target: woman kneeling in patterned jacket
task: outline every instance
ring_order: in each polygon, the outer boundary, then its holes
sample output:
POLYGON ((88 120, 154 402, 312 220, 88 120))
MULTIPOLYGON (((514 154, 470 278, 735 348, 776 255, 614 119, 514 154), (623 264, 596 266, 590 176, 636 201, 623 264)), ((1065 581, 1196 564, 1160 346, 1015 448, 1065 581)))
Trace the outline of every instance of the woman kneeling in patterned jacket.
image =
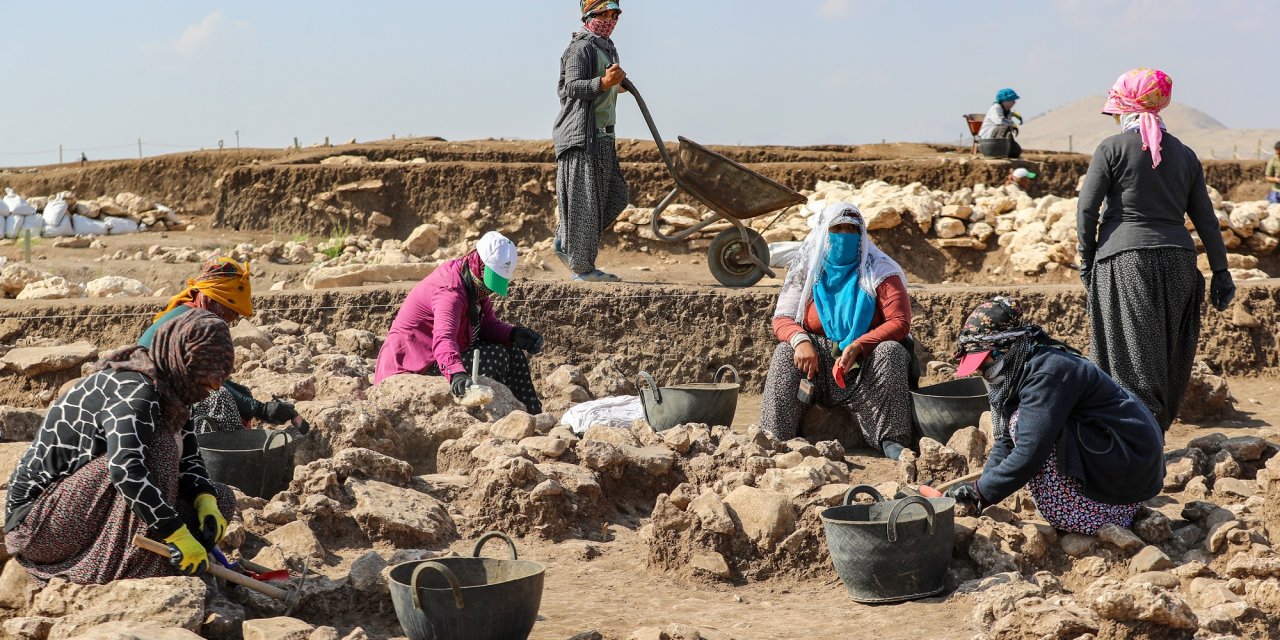
POLYGON ((1047 336, 1040 327, 1023 321, 1018 303, 1000 296, 978 306, 968 317, 959 336, 957 376, 979 372, 988 384, 994 435, 992 451, 978 480, 952 488, 946 495, 964 503, 996 504, 1026 486, 1040 514, 1058 530, 1093 535, 1106 523, 1128 528, 1144 502, 1162 491, 1164 474, 1163 436, 1154 416, 1147 407, 1076 350, 1047 336))
POLYGON ((234 352, 228 325, 207 310, 192 310, 158 328, 151 347, 132 346, 107 355, 94 371, 55 402, 9 482, 4 530, 6 548, 40 585, 55 577, 82 584, 100 584, 120 579, 203 573, 209 562, 206 550, 221 540, 235 512, 235 498, 229 487, 210 481, 202 460, 189 408, 219 388, 233 370, 234 352), (170 560, 132 546, 132 540, 137 533, 168 543, 170 560))

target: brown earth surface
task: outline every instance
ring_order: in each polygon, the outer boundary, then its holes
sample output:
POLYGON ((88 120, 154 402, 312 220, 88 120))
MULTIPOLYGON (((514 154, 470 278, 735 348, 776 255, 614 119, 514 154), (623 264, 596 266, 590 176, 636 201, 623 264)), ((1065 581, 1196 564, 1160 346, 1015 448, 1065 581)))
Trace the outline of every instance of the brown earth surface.
MULTIPOLYGON (((527 245, 547 237, 552 226, 554 161, 549 142, 458 142, 412 140, 315 149, 208 152, 71 167, 0 171, 0 181, 32 194, 72 189, 86 196, 132 190, 181 207, 196 222, 193 231, 101 238, 104 249, 59 249, 39 239, 32 250, 36 266, 81 282, 108 274, 136 278, 151 287, 180 287, 196 265, 99 259, 122 249, 136 251, 159 245, 210 249, 306 234, 325 235, 340 227, 400 239, 423 220, 445 220, 474 201, 493 211, 493 220, 527 245), (391 227, 361 228, 353 218, 308 209, 310 200, 340 184, 381 179, 378 194, 353 196, 343 207, 362 216, 376 210, 392 217, 391 227), (364 155, 372 161, 425 159, 425 164, 319 165, 319 160, 336 155, 364 155)), ((645 537, 661 482, 628 488, 629 477, 605 481, 605 527, 577 537, 526 535, 517 540, 522 556, 548 565, 546 589, 533 638, 562 639, 593 628, 609 640, 624 640, 638 627, 685 623, 741 639, 878 637, 890 640, 974 637, 973 602, 957 597, 873 607, 850 603, 823 550, 806 549, 803 567, 781 564, 762 579, 714 581, 656 567, 652 542, 645 537)), ((742 435, 759 419, 759 391, 775 341, 767 326, 781 281, 771 278, 748 290, 727 290, 714 284, 701 254, 653 243, 638 251, 605 250, 600 264, 629 280, 622 286, 569 284, 552 255, 539 254, 543 267, 526 268, 499 310, 501 317, 535 327, 547 337, 547 350, 534 363, 536 381, 565 364, 589 368, 611 356, 624 365, 627 376, 646 369, 665 384, 707 380, 721 364, 735 364, 745 379, 733 430, 742 435)), ((1069 268, 1035 278, 1013 277, 997 283, 988 274, 1001 254, 941 251, 925 241, 914 225, 905 224, 876 237, 903 265, 913 280, 913 328, 922 362, 947 360, 963 315, 980 300, 997 292, 1020 296, 1030 317, 1070 344, 1088 349, 1088 322, 1083 292, 1069 268)), ((1237 301, 1225 314, 1206 309, 1198 354, 1214 372, 1228 377, 1237 408, 1223 418, 1175 424, 1167 441, 1171 450, 1209 432, 1280 439, 1280 343, 1280 280, 1241 283, 1237 301)), ((915 181, 946 190, 1001 180, 1011 165, 973 158, 953 148, 918 145, 716 148, 799 190, 821 179, 915 181)), ((411 284, 314 291, 296 290, 309 267, 262 262, 253 264, 259 327, 288 320, 329 336, 353 327, 383 335, 411 284), (287 284, 287 291, 266 292, 276 281, 287 284)), ((0 301, 0 346, 33 339, 92 342, 102 350, 129 343, 146 327, 163 299, 137 298, 38 302, 0 301)), ((374 639, 400 635, 389 603, 338 592, 344 600, 315 599, 296 614, 314 624, 365 628, 374 639)), ((671 186, 651 143, 626 141, 620 149, 637 204, 650 205, 671 186)), ((0 372, 0 405, 44 407, 55 389, 79 373, 68 371, 32 378, 0 372)), ((1089 160, 1076 154, 1030 154, 1026 162, 1046 176, 1039 188, 1067 195, 1089 160)), ((329 554, 320 572, 338 581, 371 543, 355 530, 319 530, 329 554)), ((1237 199, 1257 191, 1260 162, 1207 162, 1210 185, 1237 199)), ((851 484, 898 482, 899 466, 863 449, 846 456, 851 484)), ((463 538, 431 549, 469 554, 475 515, 455 512, 463 538)), ((429 493, 457 508, 492 508, 491 495, 456 496, 437 488, 429 493)), ((414 473, 436 474, 435 455, 408 454, 414 473)), ((1083 590, 1088 580, 1066 566, 1052 565, 1073 590, 1083 590)), ((1178 637, 1111 629, 1098 637, 1178 637)), ((1248 628, 1263 638, 1277 630, 1274 621, 1248 628)), ((0 255, 21 261, 21 246, 8 245, 0 255)), ((534 517, 520 508, 500 515, 515 520, 534 517)), ((1260 267, 1276 275, 1274 258, 1260 267)), ((1125 559, 1109 570, 1124 573, 1125 559)))

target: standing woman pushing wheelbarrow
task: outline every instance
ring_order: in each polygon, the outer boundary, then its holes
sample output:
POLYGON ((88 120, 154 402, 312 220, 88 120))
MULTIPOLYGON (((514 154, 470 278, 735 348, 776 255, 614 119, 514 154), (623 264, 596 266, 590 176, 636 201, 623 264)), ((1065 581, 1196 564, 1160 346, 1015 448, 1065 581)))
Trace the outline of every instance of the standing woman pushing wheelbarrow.
POLYGON ((628 204, 628 190, 617 156, 615 131, 617 96, 627 75, 619 65, 619 56, 611 37, 621 14, 620 2, 601 0, 581 0, 583 30, 576 33, 562 57, 558 90, 561 107, 553 132, 557 165, 558 226, 555 233, 554 248, 558 258, 571 270, 575 281, 617 282, 621 279, 596 268, 601 236, 628 204))

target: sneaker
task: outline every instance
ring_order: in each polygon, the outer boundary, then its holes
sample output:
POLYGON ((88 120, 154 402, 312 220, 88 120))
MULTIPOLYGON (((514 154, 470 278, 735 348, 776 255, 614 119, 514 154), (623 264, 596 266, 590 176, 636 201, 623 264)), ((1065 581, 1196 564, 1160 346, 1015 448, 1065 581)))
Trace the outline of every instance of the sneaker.
POLYGON ((621 278, 615 275, 609 274, 598 269, 593 271, 581 274, 577 274, 571 279, 576 282, 621 282, 621 278))

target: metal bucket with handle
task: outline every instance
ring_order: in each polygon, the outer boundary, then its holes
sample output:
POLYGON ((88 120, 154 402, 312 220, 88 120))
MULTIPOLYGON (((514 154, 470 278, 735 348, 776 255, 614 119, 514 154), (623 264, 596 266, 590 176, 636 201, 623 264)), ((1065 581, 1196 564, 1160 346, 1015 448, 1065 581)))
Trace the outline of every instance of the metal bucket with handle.
POLYGON ((639 373, 638 385, 646 419, 655 432, 661 432, 679 425, 696 423, 711 426, 731 426, 736 412, 736 406, 741 385, 738 371, 730 365, 724 365, 717 370, 712 383, 699 383, 660 387, 651 375, 643 371, 639 373), (732 374, 733 383, 724 382, 725 374, 732 374))

